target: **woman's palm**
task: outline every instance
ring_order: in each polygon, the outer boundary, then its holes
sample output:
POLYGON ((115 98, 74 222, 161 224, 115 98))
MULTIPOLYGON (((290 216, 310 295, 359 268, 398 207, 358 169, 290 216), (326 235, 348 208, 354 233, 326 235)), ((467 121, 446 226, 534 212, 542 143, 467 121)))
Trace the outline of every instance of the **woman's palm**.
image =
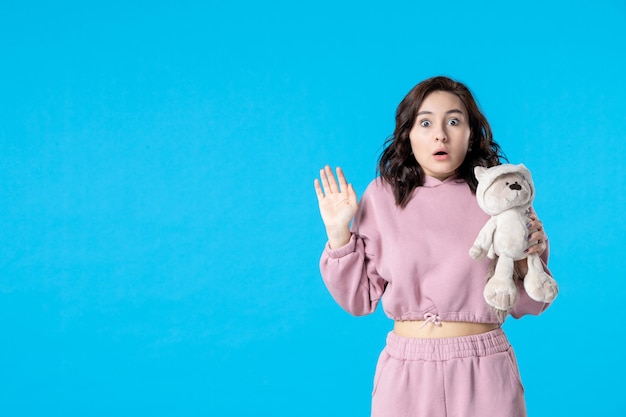
POLYGON ((353 188, 346 180, 341 168, 337 168, 337 173, 338 183, 330 168, 327 166, 320 171, 321 185, 319 180, 315 179, 315 187, 321 216, 326 228, 336 228, 347 227, 356 213, 358 206, 358 202, 356 193, 353 188))

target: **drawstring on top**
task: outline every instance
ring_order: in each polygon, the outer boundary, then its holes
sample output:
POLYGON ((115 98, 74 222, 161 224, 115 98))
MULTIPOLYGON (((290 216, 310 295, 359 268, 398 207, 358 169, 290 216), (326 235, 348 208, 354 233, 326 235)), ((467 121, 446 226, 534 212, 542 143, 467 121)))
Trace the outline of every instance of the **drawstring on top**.
POLYGON ((428 323, 432 323, 433 325, 440 326, 442 325, 442 322, 441 317, 435 314, 431 313, 425 313, 424 316, 425 321, 424 322, 420 328, 421 328, 425 327, 428 323))

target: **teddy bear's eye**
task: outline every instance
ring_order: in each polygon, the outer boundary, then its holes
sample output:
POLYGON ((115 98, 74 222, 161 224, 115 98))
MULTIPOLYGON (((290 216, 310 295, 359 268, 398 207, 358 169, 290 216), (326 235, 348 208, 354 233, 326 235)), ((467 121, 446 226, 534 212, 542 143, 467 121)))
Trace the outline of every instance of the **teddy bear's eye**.
POLYGON ((511 184, 509 182, 505 182, 505 185, 508 186, 511 184))

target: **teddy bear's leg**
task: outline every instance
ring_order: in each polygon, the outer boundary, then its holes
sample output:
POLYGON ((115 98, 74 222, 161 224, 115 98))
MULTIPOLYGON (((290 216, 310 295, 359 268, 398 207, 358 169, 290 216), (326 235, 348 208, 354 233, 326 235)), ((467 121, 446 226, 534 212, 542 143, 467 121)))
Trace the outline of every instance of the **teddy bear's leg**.
POLYGON ((484 290, 484 298, 489 305, 499 310, 508 311, 514 305, 518 298, 518 294, 517 287, 513 279, 514 267, 514 263, 513 259, 507 256, 501 255, 497 261, 494 273, 490 280, 486 283, 484 290))
POLYGON ((558 292, 558 286, 555 280, 548 274, 544 270, 540 257, 536 254, 532 254, 527 257, 528 267, 528 271, 524 279, 524 287, 529 296, 534 300, 541 302, 551 302, 555 299, 558 292))

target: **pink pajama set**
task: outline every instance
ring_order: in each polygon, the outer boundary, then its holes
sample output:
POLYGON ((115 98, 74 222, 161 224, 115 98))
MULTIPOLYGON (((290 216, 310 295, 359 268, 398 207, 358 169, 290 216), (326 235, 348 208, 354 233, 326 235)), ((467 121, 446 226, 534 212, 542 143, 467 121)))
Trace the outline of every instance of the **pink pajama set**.
MULTIPOLYGON (((328 290, 339 305, 354 316, 373 313, 381 299, 385 314, 393 320, 425 320, 427 325, 438 325, 443 321, 486 323, 501 323, 495 313, 484 301, 483 292, 489 259, 473 260, 468 253, 479 231, 489 218, 480 208, 467 184, 457 177, 442 181, 426 176, 425 184, 415 190, 412 198, 404 209, 396 207, 391 187, 380 179, 372 181, 363 195, 352 228, 351 241, 342 248, 331 249, 327 244, 320 261, 321 274, 328 290)), ((372 417, 460 417, 483 416, 514 417, 526 415, 522 384, 513 351, 502 329, 498 329, 483 334, 461 337, 434 339, 404 338, 392 332, 387 335, 387 343, 379 358, 374 379, 372 417)), ((515 319, 527 314, 538 315, 549 305, 534 301, 526 293, 520 280, 518 284, 519 299, 510 313, 515 319)), ((547 249, 541 257, 547 272, 548 254, 547 249)))

